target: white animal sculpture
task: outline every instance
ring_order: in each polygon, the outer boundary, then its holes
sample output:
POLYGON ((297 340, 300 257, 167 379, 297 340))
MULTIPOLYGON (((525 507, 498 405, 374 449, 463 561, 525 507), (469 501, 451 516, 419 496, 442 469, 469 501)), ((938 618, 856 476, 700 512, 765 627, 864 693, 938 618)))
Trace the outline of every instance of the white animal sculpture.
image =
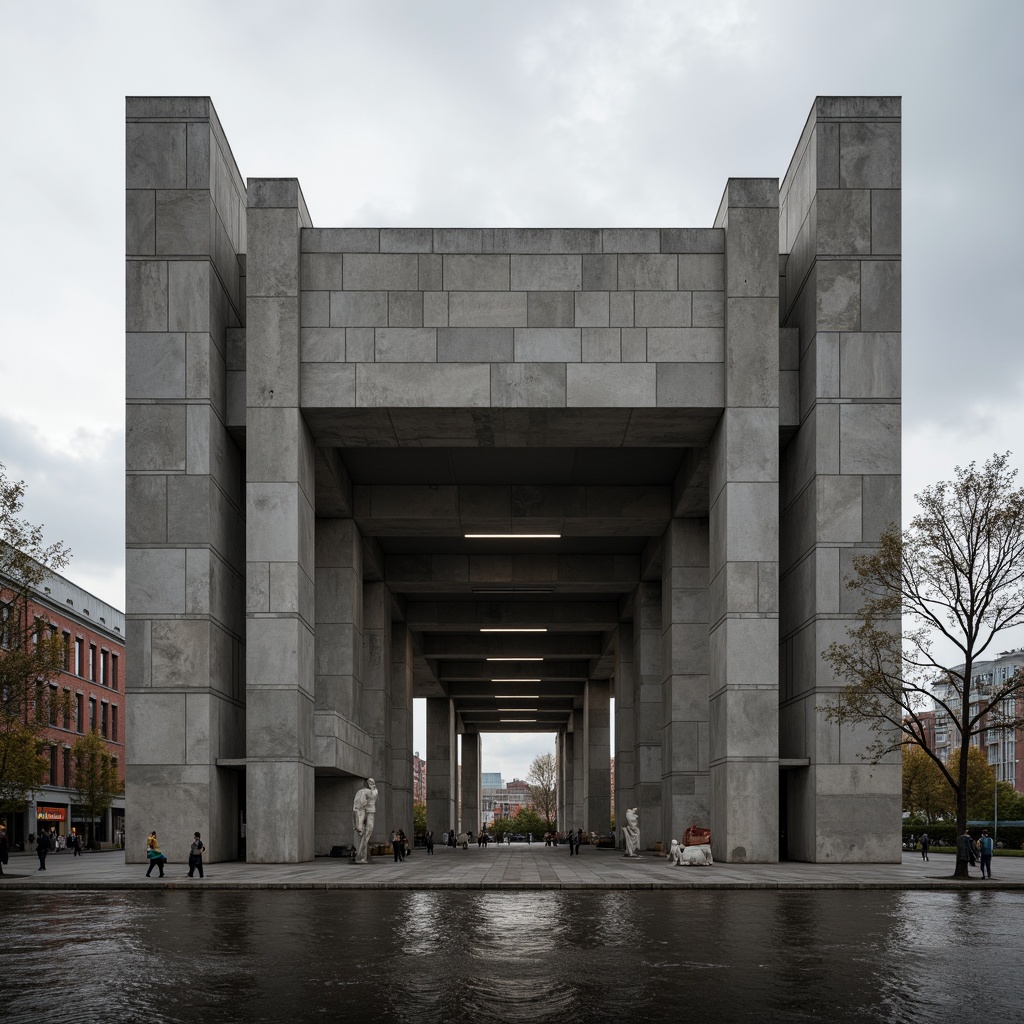
POLYGON ((687 866, 693 865, 702 866, 708 866, 713 864, 713 859, 710 845, 698 845, 700 846, 681 847, 682 853, 680 863, 687 866))
POLYGON ((677 839, 672 839, 670 848, 667 859, 673 866, 677 866, 683 863, 682 855, 684 849, 677 839))

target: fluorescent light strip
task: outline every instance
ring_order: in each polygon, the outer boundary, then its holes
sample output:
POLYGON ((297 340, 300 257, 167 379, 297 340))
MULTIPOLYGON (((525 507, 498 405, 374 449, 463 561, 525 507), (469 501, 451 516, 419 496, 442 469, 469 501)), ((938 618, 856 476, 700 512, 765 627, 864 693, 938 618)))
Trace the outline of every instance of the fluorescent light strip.
POLYGON ((498 721, 505 723, 536 723, 538 719, 532 718, 517 718, 513 719, 507 718, 503 718, 498 721))
POLYGON ((533 628, 535 627, 512 628, 480 627, 480 633, 545 633, 548 631, 546 627, 533 628))
POLYGON ((542 657, 488 657, 485 661, 492 662, 540 662, 544 660, 542 657))
POLYGON ((540 709, 534 707, 528 708, 498 708, 497 711, 505 713, 516 713, 520 712, 524 713, 529 712, 536 712, 540 709))
POLYGON ((467 533, 463 535, 465 539, 561 539, 561 533, 467 533))
POLYGON ((506 694, 504 695, 495 695, 494 699, 501 700, 539 700, 539 695, 518 695, 506 694))
POLYGON ((537 683, 541 682, 541 678, 495 678, 490 680, 493 683, 537 683))

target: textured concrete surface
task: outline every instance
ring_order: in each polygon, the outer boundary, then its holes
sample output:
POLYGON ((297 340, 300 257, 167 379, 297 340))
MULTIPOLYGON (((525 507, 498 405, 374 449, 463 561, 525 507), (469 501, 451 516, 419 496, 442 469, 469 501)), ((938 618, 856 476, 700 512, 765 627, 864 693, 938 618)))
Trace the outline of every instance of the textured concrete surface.
POLYGON ((37 871, 35 856, 13 856, 0 883, 0 888, 65 889, 126 888, 374 888, 427 889, 434 888, 555 889, 570 888, 625 889, 679 888, 724 889, 771 888, 794 889, 927 889, 1024 890, 1024 858, 994 858, 993 879, 982 881, 975 870, 967 882, 951 880, 955 857, 948 854, 933 854, 927 863, 917 853, 906 853, 898 864, 813 864, 794 862, 771 864, 717 864, 704 868, 671 866, 664 856, 649 852, 636 859, 626 859, 619 851, 582 846, 580 856, 569 856, 568 846, 546 847, 538 843, 453 850, 438 846, 431 857, 419 848, 402 863, 395 863, 391 855, 373 857, 367 866, 325 857, 301 864, 247 864, 235 861, 207 866, 205 879, 187 879, 187 863, 168 863, 162 881, 156 874, 147 880, 143 864, 125 864, 123 853, 49 856, 45 875, 37 871))

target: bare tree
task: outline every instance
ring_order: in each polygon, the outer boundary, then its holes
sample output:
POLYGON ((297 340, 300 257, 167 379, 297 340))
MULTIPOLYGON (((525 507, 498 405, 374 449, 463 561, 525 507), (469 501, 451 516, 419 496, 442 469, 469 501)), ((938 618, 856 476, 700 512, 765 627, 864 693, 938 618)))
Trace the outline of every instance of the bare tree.
MULTIPOLYGON (((999 635, 1024 622, 1024 490, 1016 489, 1008 453, 991 457, 980 470, 973 461, 967 468, 956 467, 955 480, 931 485, 915 497, 921 508, 905 532, 893 525, 883 532, 877 552, 854 559, 853 573, 845 585, 862 593, 861 626, 849 632, 848 643, 833 643, 823 655, 846 685, 828 711, 833 720, 869 723, 878 735, 870 751, 875 762, 908 741, 918 745, 934 762, 954 792, 958 835, 966 829, 968 794, 968 751, 972 738, 988 728, 1015 728, 1022 723, 1020 698, 1024 692, 1024 672, 980 687, 972 687, 976 664, 990 650, 999 635), (922 712, 934 709, 956 729, 958 744, 948 765, 933 750, 922 712), (960 664, 949 669, 933 650, 936 638, 958 650, 960 664)), ((967 877, 967 863, 958 859, 955 877, 967 877)))
POLYGON ((554 828, 556 815, 556 780, 557 774, 555 757, 551 752, 535 757, 527 774, 533 807, 544 820, 546 828, 550 830, 554 828))

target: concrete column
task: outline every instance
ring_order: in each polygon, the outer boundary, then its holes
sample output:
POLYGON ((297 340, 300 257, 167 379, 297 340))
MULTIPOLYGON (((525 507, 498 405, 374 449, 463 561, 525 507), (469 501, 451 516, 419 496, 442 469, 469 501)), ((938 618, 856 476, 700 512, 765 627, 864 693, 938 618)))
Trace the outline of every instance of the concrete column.
POLYGON ((352 802, 364 779, 373 775, 372 740, 358 724, 361 715, 363 600, 362 538, 353 520, 317 518, 315 525, 315 705, 314 712, 316 780, 315 785, 315 854, 326 855, 334 845, 352 845, 352 802))
POLYGON ((577 708, 572 711, 573 727, 573 778, 571 820, 571 824, 574 829, 582 827, 584 819, 584 811, 588 778, 585 767, 586 738, 584 724, 584 712, 582 708, 577 708))
POLYGON ((126 796, 134 811, 126 820, 126 858, 134 862, 144 860, 145 834, 159 820, 170 858, 185 859, 192 831, 203 831, 210 862, 236 858, 238 849, 236 773, 216 767, 218 759, 245 755, 243 492, 242 456, 226 429, 226 333, 244 322, 244 288, 237 254, 245 251, 245 188, 209 98, 128 98, 126 106, 126 715, 126 796))
POLYGON ((248 193, 246 434, 247 752, 247 861, 257 863, 306 861, 314 857, 314 584, 314 444, 299 408, 299 241, 301 228, 311 226, 297 181, 290 179, 250 179, 248 193))
POLYGON ((729 179, 715 225, 725 230, 726 326, 726 408, 712 438, 710 501, 710 768, 714 856, 730 862, 770 862, 778 859, 778 663, 769 656, 778 639, 778 508, 779 364, 777 235, 778 187, 777 179, 729 179))
POLYGON ((582 825, 585 831, 609 832, 610 826, 610 687, 608 680, 588 680, 584 694, 583 724, 584 736, 584 776, 586 781, 582 825))
POLYGON ((561 824, 564 819, 565 785, 564 772, 564 732, 559 731, 556 735, 556 747, 555 751, 556 765, 556 807, 555 811, 557 827, 561 829, 561 824))
POLYGON ((575 766, 575 737, 573 732, 567 730, 563 735, 561 751, 562 751, 561 771, 563 796, 558 827, 560 831, 567 832, 570 827, 575 827, 573 823, 576 781, 574 770, 575 766))
POLYGON ((661 744, 663 709, 662 705, 661 632, 661 584, 657 582, 642 582, 637 588, 634 605, 633 658, 633 702, 635 729, 634 762, 634 806, 638 808, 642 846, 651 848, 662 830, 662 757, 661 744))
POLYGON ((456 758, 457 754, 454 709, 450 698, 427 698, 427 763, 426 768, 428 828, 432 829, 437 837, 456 826, 456 758))
POLYGON ((480 830, 482 801, 481 786, 481 735, 476 732, 466 732, 461 735, 461 786, 460 831, 472 830, 475 836, 480 830))
POLYGON ((662 554, 662 643, 664 724, 662 734, 662 801, 664 821, 661 838, 667 848, 672 838, 682 840, 684 829, 695 822, 706 827, 710 824, 710 784, 708 760, 708 735, 709 653, 708 618, 709 536, 707 519, 674 519, 665 533, 662 554))
POLYGON ((363 670, 360 723, 370 739, 372 748, 372 772, 378 788, 377 810, 372 843, 383 843, 389 840, 392 829, 399 826, 394 819, 396 811, 393 799, 392 754, 390 742, 391 690, 391 596, 385 583, 364 583, 363 670))
POLYGON ((625 820, 626 808, 635 806, 635 758, 636 734, 634 703, 633 642, 633 622, 620 622, 617 631, 615 673, 615 782, 614 805, 617 839, 617 845, 621 845, 621 827, 625 820))
POLYGON ((867 771, 862 756, 875 734, 868 729, 826 721, 822 710, 836 692, 835 680, 820 654, 834 641, 843 642, 856 620, 861 598, 843 585, 854 557, 874 551, 882 528, 901 519, 901 106, 899 97, 819 97, 814 104, 780 192, 779 251, 785 254, 781 321, 795 340, 786 366, 799 368, 799 427, 782 452, 781 479, 780 755, 793 767, 785 772, 788 856, 805 861, 899 862, 900 770, 899 750, 867 771))
POLYGON ((392 622, 391 627, 391 701, 390 734, 391 764, 390 773, 395 820, 408 836, 413 836, 413 768, 412 764, 413 726, 413 653, 411 632, 404 623, 392 622))

